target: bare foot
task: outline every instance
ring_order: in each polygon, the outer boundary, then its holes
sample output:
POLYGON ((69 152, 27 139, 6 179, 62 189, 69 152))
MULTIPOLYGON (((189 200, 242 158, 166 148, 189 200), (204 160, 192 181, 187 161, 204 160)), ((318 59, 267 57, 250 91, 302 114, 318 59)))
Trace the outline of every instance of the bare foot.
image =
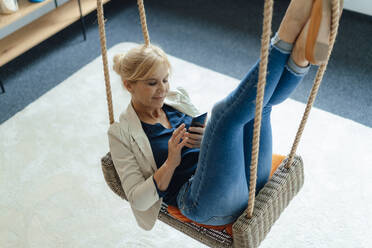
POLYGON ((284 41, 288 43, 294 43, 308 19, 312 8, 312 0, 291 0, 284 17, 280 25, 278 32, 279 38, 284 41))

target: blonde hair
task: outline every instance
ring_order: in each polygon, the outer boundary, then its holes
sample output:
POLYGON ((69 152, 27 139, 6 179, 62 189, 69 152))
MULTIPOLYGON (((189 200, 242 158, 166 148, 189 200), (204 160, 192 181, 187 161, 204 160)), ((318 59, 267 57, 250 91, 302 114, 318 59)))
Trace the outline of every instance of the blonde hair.
POLYGON ((116 73, 121 76, 121 79, 129 82, 130 83, 134 83, 139 80, 144 80, 148 78, 157 68, 160 64, 164 64, 168 66, 170 73, 172 69, 166 54, 159 46, 151 44, 149 46, 145 46, 145 43, 131 49, 126 53, 116 54, 113 59, 114 63, 113 68, 116 73))

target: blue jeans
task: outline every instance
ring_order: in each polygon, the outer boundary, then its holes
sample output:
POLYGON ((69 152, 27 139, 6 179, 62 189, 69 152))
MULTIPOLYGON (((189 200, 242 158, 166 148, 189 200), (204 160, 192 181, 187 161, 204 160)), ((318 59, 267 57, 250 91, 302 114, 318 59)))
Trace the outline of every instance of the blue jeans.
MULTIPOLYGON (((237 87, 223 99, 214 104, 211 116, 207 123, 200 149, 198 165, 194 175, 180 188, 177 198, 177 203, 181 213, 190 219, 199 223, 209 225, 222 225, 232 223, 246 210, 248 201, 253 128, 255 112, 255 105, 259 66, 258 60, 237 87)), ((263 102, 264 106, 262 116, 259 157, 258 161, 256 195, 269 179, 272 159, 272 138, 270 118, 272 106, 282 102, 289 96, 300 82, 306 73, 296 73, 287 66, 290 52, 285 52, 271 43, 270 47, 267 80, 263 102)))

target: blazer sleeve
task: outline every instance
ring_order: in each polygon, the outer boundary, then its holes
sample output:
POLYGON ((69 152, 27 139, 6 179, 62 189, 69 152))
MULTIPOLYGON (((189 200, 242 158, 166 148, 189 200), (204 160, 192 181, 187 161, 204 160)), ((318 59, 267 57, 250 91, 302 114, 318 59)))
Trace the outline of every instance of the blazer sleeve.
POLYGON ((154 178, 153 179, 157 192, 159 196, 160 197, 164 197, 166 193, 166 191, 162 191, 159 189, 157 184, 154 178))
POLYGON ((126 138, 121 131, 119 126, 114 124, 110 126, 108 133, 109 145, 112 159, 116 170, 119 176, 124 191, 132 207, 140 211, 146 211, 155 203, 160 199, 153 179, 153 175, 147 178, 145 178, 140 169, 134 154, 131 150, 129 138, 126 138))

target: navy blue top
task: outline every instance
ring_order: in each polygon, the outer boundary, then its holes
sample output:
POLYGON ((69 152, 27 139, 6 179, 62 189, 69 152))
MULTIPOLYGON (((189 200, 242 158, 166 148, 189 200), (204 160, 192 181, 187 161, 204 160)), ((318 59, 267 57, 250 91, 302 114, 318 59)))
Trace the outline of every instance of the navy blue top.
MULTIPOLYGON (((172 127, 171 129, 167 129, 161 123, 152 124, 148 124, 141 121, 142 127, 150 142, 156 164, 158 169, 165 162, 168 156, 168 142, 172 135, 173 131, 183 123, 184 123, 187 130, 190 126, 192 118, 168 105, 164 104, 162 108, 166 114, 169 121, 172 127)), ((181 151, 181 163, 175 170, 168 187, 165 191, 160 191, 154 179, 154 182, 160 198, 163 197, 163 201, 169 205, 178 207, 176 199, 178 192, 181 187, 195 172, 197 165, 200 148, 191 148, 184 146, 181 151)))

